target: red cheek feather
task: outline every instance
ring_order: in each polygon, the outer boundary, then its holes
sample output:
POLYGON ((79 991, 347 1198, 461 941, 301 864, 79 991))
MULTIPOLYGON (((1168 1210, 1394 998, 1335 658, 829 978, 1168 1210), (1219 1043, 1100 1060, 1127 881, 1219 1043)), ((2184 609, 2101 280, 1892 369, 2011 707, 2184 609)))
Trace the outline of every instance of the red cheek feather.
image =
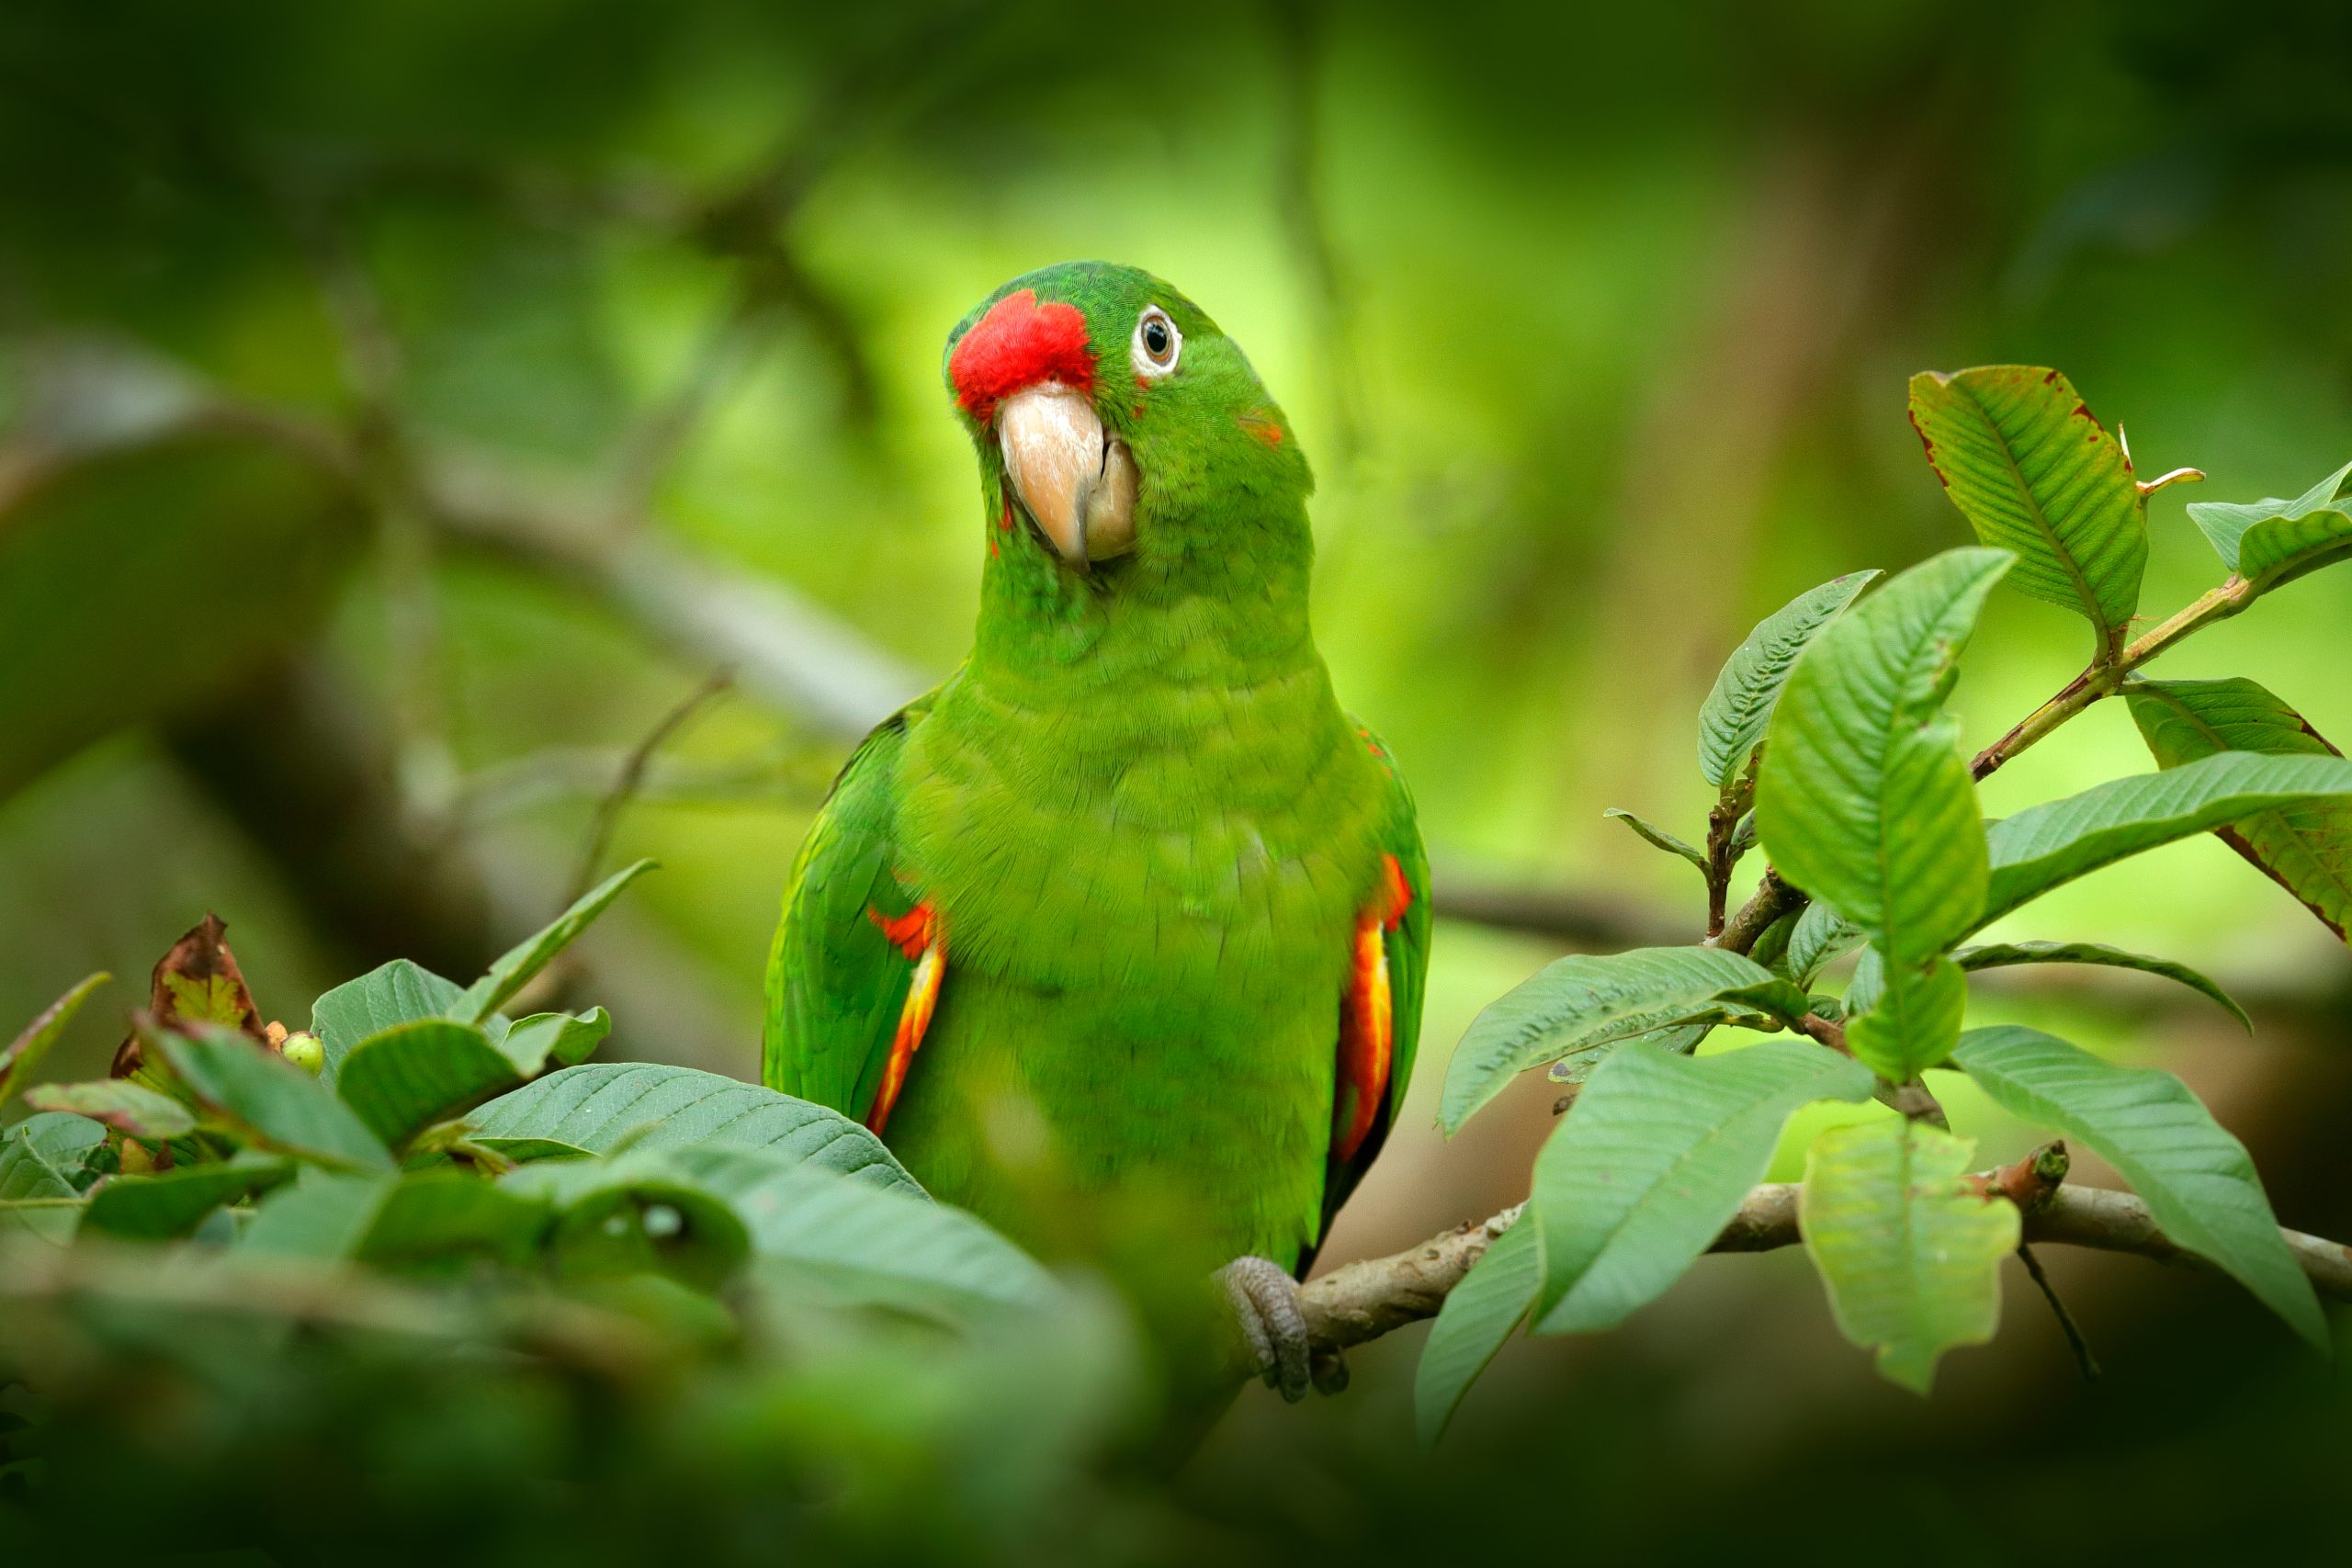
POLYGON ((1279 447, 1283 438, 1283 431, 1279 422, 1264 411, 1253 411, 1236 417, 1237 423, 1244 432, 1271 448, 1279 447))
POLYGON ((960 405, 976 422, 988 423, 1001 400, 1027 387, 1057 379, 1090 397, 1093 389, 1096 362, 1083 314, 1073 305, 1058 301, 1039 305, 1033 290, 1022 289, 999 300, 958 342, 949 359, 949 375, 960 405))

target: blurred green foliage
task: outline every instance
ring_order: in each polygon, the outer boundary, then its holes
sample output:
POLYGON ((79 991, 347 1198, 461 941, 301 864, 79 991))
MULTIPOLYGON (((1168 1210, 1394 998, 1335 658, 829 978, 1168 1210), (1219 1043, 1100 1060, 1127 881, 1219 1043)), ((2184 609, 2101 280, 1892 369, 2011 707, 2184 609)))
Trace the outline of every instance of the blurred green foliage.
MULTIPOLYGON (((1178 281, 1249 348, 1318 465, 1318 635, 1349 705, 1380 728, 1413 780, 1440 874, 1563 883, 1692 926, 1690 874, 1599 817, 1623 806, 1689 836, 1707 807, 1687 716, 1750 623, 1835 570, 1901 567, 1967 537, 1902 418, 1911 372, 2001 361, 2062 366, 2147 473, 2194 464, 2211 500, 2287 493, 2343 460, 2352 420, 2352 17, 2335 4, 1843 4, 1576 10, 1219 4, 1165 11, 875 5, 810 16, 763 5, 19 4, 0 12, 0 1020, 26 1019, 92 968, 134 976, 209 907, 229 917, 254 989, 288 1013, 347 973, 431 943, 482 963, 562 905, 590 816, 621 758, 711 665, 573 571, 437 515, 522 496, 568 540, 648 536, 750 581, 787 583, 922 679, 961 656, 980 555, 967 453, 943 407, 936 358, 948 324, 1005 276, 1077 254, 1135 261, 1178 281), (374 812, 356 846, 327 806, 374 812)), ((2081 1491, 2166 1497, 2176 1548, 2295 1499, 2342 1461, 2342 1389, 2226 1297, 2120 1259, 2062 1272, 2111 1371, 2108 1393, 2074 1391, 2055 1335, 1954 1359, 1976 1371, 1938 1428, 1850 1371, 1795 1259, 1729 1277, 1712 1265, 1606 1344, 1531 1348, 1431 1462, 1408 1457, 1409 1343, 1363 1357, 1349 1400, 1295 1414, 1243 1404, 1175 1496, 1153 1490, 1113 1533, 1139 1540, 1180 1505, 1221 1551, 1245 1537, 1403 1553, 1460 1543, 1464 1496, 1535 1497, 1577 1476, 1597 1544, 1709 1534, 1656 1501, 1716 1477, 1726 1515, 1773 1518, 1834 1453, 1879 1515, 1965 1550, 2075 1540, 2081 1491)), ((2200 839, 2060 892, 1995 939, 2072 935, 2207 960, 2254 1009, 2262 1042, 2122 988, 2094 1006, 2018 990, 2004 1015, 2182 1070, 2256 1151, 2286 1223, 2343 1235, 2352 1217, 2328 1139, 2351 1099, 2341 946, 2216 843, 2200 839)), ((751 1072, 763 952, 783 874, 842 741, 803 714, 740 695, 715 705, 654 761, 614 849, 668 865, 579 951, 624 1055, 751 1072)), ((768 1460, 652 1461, 593 1388, 443 1368, 397 1356, 355 1372, 347 1408, 387 1411, 365 1452, 389 1499, 501 1497, 502 1423, 614 1445, 582 1461, 598 1499, 688 1497, 768 1460)), ((1329 1257, 1399 1245, 1520 1196, 1550 1100, 1532 1094, 1455 1144, 1400 1137, 1357 1199, 1329 1257)), ((2163 671, 2259 680, 2339 742, 2352 728, 2341 660, 2352 573, 2300 581, 2163 671)), ((1952 706, 1981 746, 2073 673, 2084 635, 2065 610, 1999 597, 1952 706)), ((1457 923, 1438 939, 1418 1122, 1470 1016, 1557 948, 1457 923)), ((829 1430, 919 1467, 894 1411, 960 1419, 954 1370, 886 1410, 851 1372, 758 1432, 829 1430)), ((1991 782, 1994 814, 2097 783, 2140 743, 2110 703, 1991 782)), ((285 1464, 297 1499, 355 1424, 313 1411, 281 1427, 267 1383, 218 1449, 231 1474, 285 1464)), ((2152 499, 2147 605, 2185 603, 2212 571, 2179 486, 2152 499)), ((91 1077, 121 1034, 117 1001, 77 1019, 50 1071, 91 1077)), ((2015 1155, 2028 1135, 1972 1096, 1939 1088, 1986 1154, 2015 1155)), ((1545 1534, 1540 1508, 1498 1503, 1497 1539, 1545 1534)), ((712 1511, 736 1540, 798 1527, 712 1511)))

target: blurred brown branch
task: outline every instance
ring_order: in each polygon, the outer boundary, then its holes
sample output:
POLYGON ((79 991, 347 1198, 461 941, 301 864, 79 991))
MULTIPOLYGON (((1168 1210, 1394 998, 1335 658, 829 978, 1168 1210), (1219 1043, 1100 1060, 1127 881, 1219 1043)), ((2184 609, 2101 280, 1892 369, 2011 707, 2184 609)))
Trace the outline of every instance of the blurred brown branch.
POLYGON ((1609 952, 1641 946, 1677 944, 1692 938, 1668 917, 1622 898, 1555 887, 1486 882, 1441 874, 1432 878, 1431 905, 1437 916, 1553 940, 1573 947, 1609 952))

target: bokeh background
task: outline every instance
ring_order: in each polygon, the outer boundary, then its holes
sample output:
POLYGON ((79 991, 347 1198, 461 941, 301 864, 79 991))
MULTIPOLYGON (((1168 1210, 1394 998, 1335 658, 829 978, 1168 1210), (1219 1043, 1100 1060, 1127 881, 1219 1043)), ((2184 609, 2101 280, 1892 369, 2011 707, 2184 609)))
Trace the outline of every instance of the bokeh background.
MULTIPOLYGON (((2155 498, 2147 605, 2165 613, 2218 578, 2183 501, 2295 494, 2352 456, 2352 22, 2342 5, 1809 3, 1609 8, 1209 4, 1168 9, 517 1, 76 5, 11 0, 0 38, 0 1021, 26 1018, 86 970, 112 969, 125 1006, 158 953, 209 908, 222 914, 265 1013, 295 1021, 333 981, 398 953, 461 975, 561 907, 628 773, 604 855, 663 862, 583 946, 569 984, 617 1016, 607 1052, 755 1076, 761 968, 784 874, 830 774, 865 725, 953 668, 969 636, 982 544, 968 446, 948 413, 937 367, 947 327, 1004 276, 1075 255, 1136 262, 1180 284, 1248 348, 1317 465, 1318 636, 1345 700, 1384 734, 1415 784, 1443 899, 1415 1113, 1343 1219, 1328 1261, 1392 1249, 1520 1197, 1553 1093, 1532 1081, 1443 1145, 1426 1115, 1451 1045, 1480 1005, 1561 951, 1695 935, 1697 880, 1600 815, 1621 805, 1693 834, 1703 826, 1692 716, 1718 663, 1758 615, 1839 570, 1900 567, 1966 538, 1903 418, 1909 373, 2007 360, 2061 367, 2150 472, 2193 464, 2211 479, 2155 498)), ((1360 1353, 1352 1393, 1294 1411, 1253 1391, 1167 1495, 1212 1547, 1275 1540, 1443 1561, 1485 1538, 1634 1546, 1895 1529, 1958 1561, 2087 1542, 2184 1544, 2290 1523, 2344 1473, 2344 1380, 2222 1287, 2132 1259, 2052 1259, 2109 1374, 2086 1390, 2051 1319, 2014 1270, 2000 1342, 1950 1358, 1932 1403, 1885 1387, 1837 1336, 1802 1258, 1714 1259, 1618 1334, 1511 1347, 1434 1458, 1411 1448, 1411 1332, 1360 1353)), ((2198 999, 2131 976, 1985 986, 1980 1016, 2020 1018, 2188 1077, 2254 1149, 2287 1224, 2352 1233, 2343 1149, 2352 967, 2341 943, 2217 843, 2199 840, 2080 883, 2013 921, 2007 935, 2089 937, 2204 963, 2256 1009, 2255 1040, 2198 999)), ((2352 573, 2318 574, 2173 655, 2165 674, 2258 678, 2338 740, 2352 735, 2352 573)), ((1956 704, 1979 746, 2064 682, 2088 651, 2079 621, 2004 595, 1972 653, 1956 704)), ((2109 704, 1997 775, 1992 814, 2148 765, 2125 714, 2109 704)), ((80 1023, 54 1075, 98 1072, 120 1022, 105 1006, 80 1023)), ((2006 1158, 2031 1135, 1954 1091, 1958 1129, 2006 1158)))

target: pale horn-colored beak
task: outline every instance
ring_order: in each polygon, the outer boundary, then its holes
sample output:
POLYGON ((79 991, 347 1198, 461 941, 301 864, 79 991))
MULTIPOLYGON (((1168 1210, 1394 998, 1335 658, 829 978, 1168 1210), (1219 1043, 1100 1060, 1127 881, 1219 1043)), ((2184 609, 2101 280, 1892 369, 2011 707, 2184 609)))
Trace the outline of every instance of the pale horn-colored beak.
POLYGON ((1136 468, 1124 442, 1107 433, 1085 396, 1058 380, 1049 380, 1023 389, 1000 405, 996 415, 1008 475, 1023 506, 1065 560, 1077 565, 1125 554, 1135 544, 1136 468))

